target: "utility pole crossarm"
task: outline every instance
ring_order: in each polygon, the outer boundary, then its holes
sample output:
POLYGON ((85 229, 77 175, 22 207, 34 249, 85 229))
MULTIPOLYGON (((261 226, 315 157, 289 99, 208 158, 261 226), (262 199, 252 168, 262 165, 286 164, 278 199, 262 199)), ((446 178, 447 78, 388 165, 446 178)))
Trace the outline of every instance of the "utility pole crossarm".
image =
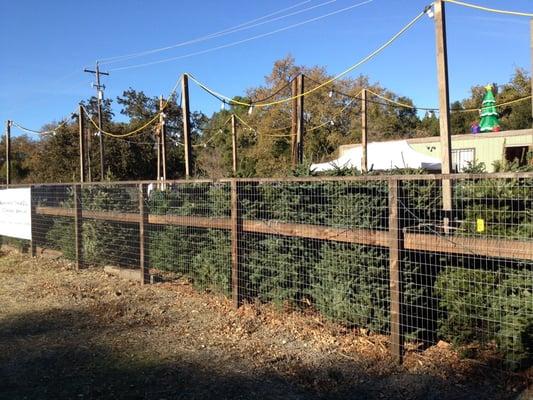
POLYGON ((109 73, 107 72, 97 71, 88 69, 84 69, 84 73, 85 72, 96 74, 109 76, 109 73))

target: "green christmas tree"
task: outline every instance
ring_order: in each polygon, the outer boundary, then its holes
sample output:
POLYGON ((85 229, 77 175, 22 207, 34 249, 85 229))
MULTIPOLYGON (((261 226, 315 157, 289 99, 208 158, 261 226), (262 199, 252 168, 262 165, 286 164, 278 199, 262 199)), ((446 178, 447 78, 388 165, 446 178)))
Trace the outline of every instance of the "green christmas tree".
POLYGON ((494 96, 492 92, 492 85, 485 86, 486 92, 482 104, 481 112, 481 116, 480 127, 481 132, 494 132, 500 130, 498 115, 495 104, 496 102, 494 96))

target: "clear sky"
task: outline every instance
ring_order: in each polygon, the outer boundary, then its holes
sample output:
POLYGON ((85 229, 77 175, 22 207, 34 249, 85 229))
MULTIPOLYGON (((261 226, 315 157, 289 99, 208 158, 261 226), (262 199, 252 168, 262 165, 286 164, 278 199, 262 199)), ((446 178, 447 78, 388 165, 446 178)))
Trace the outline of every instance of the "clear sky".
MULTIPOLYGON (((103 78, 107 97, 114 98, 130 86, 152 96, 168 93, 182 72, 190 72, 215 89, 229 96, 244 94, 246 88, 262 84, 276 59, 292 54, 298 64, 325 66, 332 75, 353 64, 383 43, 422 10, 429 0, 374 0, 346 11, 270 35, 217 50, 210 49, 280 29, 360 3, 365 0, 313 0, 228 1, 212 0, 187 1, 153 0, 106 1, 36 0, 0 0, 0 51, 0 122, 10 118, 30 128, 39 129, 45 123, 63 118, 75 109, 79 101, 94 94, 91 75, 83 72, 83 67, 93 67, 96 60, 172 45, 226 29, 287 8, 269 19, 295 13, 291 16, 209 40, 193 43, 162 52, 101 66, 112 75, 103 78), (116 68, 172 58, 175 60, 142 67, 121 70, 116 68)), ((450 94, 452 100, 467 98, 471 85, 508 81, 516 66, 531 69, 529 18, 498 15, 447 4, 447 16, 450 94)), ((411 97, 419 106, 437 106, 434 23, 425 16, 419 23, 378 57, 355 71, 350 76, 364 74, 399 94, 411 97)), ((533 2, 529 0, 467 0, 474 3, 496 8, 533 12, 533 2)), ((221 105, 191 84, 191 108, 210 114, 221 105)))

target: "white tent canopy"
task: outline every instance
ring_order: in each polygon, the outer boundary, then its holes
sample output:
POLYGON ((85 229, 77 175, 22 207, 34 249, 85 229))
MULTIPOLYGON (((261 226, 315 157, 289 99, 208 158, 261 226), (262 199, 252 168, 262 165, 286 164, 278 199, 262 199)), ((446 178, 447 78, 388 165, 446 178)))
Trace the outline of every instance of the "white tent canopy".
MULTIPOLYGON (((397 141, 377 142, 369 143, 367 147, 367 165, 369 170, 387 170, 397 168, 420 168, 428 170, 441 170, 441 164, 439 159, 425 155, 416 151, 404 140, 397 141)), ((361 146, 346 150, 338 159, 324 163, 312 164, 310 168, 312 172, 321 172, 335 169, 336 168, 356 168, 361 170, 362 150, 361 146)))

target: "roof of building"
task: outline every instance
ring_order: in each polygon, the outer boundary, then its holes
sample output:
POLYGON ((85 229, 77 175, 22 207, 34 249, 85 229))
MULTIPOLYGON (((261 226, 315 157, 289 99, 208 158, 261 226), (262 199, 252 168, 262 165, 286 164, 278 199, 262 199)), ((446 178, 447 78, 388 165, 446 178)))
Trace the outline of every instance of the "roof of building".
MULTIPOLYGON (((524 129, 522 130, 512 130, 496 132, 485 133, 452 135, 451 137, 452 141, 475 140, 484 140, 498 138, 503 138, 517 136, 525 136, 530 135, 531 142, 533 145, 533 129, 524 129)), ((411 144, 420 143, 429 143, 440 142, 440 136, 433 136, 431 137, 426 137, 405 139, 407 143, 411 144)), ((339 154, 342 154, 346 151, 352 148, 361 147, 360 143, 357 144, 339 145, 339 154)), ((393 142, 391 140, 382 142, 393 142)))

